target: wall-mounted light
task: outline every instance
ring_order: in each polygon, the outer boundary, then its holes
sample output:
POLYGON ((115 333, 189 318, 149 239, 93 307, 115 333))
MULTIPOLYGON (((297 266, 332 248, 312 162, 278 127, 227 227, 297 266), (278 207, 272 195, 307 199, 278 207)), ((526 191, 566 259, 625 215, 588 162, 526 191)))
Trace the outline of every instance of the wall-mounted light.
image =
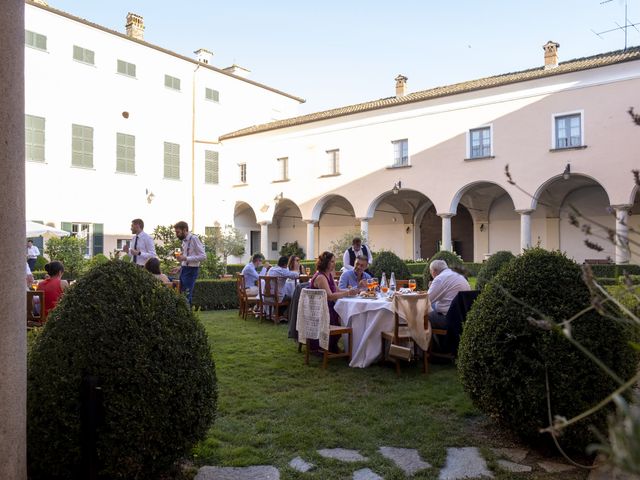
POLYGON ((484 232, 485 228, 485 224, 483 223, 482 222, 479 228, 480 232, 484 232))
POLYGON ((146 201, 150 204, 153 200, 155 196, 155 194, 149 189, 145 189, 146 201))
POLYGON ((571 172, 570 165, 568 162, 567 164, 562 175, 564 180, 569 180, 570 178, 571 172))
POLYGON ((278 204, 282 199, 283 201, 284 195, 283 197, 283 192, 281 192, 275 196, 274 199, 274 203, 278 204))
POLYGON ((394 183, 394 185, 392 189, 392 193, 395 195, 397 195, 402 187, 401 181, 399 180, 398 182, 394 183))
POLYGON ((407 234, 409 234, 411 230, 410 226, 407 226, 405 230, 407 234))

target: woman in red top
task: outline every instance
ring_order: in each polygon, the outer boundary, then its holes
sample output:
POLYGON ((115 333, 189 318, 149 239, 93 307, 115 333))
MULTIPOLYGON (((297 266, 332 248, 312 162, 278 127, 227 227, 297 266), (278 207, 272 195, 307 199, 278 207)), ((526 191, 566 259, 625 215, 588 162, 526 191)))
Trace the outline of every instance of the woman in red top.
POLYGON ((54 261, 45 265, 45 269, 49 276, 50 277, 39 282, 38 289, 45 292, 44 298, 45 304, 45 316, 53 308, 54 308, 65 290, 69 285, 67 281, 62 279, 64 268, 62 263, 58 261, 54 261))

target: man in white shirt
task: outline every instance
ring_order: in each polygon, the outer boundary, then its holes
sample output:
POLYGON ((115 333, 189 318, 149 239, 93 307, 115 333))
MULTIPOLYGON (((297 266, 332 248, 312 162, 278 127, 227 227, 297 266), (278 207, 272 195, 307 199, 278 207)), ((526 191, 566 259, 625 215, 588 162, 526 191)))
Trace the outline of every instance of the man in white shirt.
POLYGON ((37 246, 35 246, 31 240, 27 240, 27 263, 31 272, 33 272, 37 258, 41 254, 37 246))
POLYGON ((267 267, 270 266, 267 261, 266 266, 262 266, 265 257, 260 253, 257 253, 252 256, 252 260, 244 267, 241 273, 244 276, 246 292, 248 296, 258 296, 259 291, 258 284, 259 276, 264 276, 267 272, 267 267), (258 269, 262 269, 259 272, 258 269))
POLYGON ((183 221, 179 221, 174 226, 175 235, 182 241, 182 253, 176 255, 176 260, 180 261, 180 292, 186 291, 189 304, 191 306, 193 291, 199 271, 200 262, 206 260, 206 255, 204 247, 202 243, 198 237, 189 232, 189 228, 187 223, 183 221))
POLYGON ((122 250, 132 258, 132 263, 140 267, 144 267, 146 261, 150 258, 156 257, 155 245, 153 239, 150 235, 143 231, 144 227, 144 222, 140 219, 134 219, 131 223, 131 231, 133 235, 131 242, 131 246, 125 244, 122 250))
POLYGON ((443 260, 434 260, 430 265, 430 273, 433 278, 428 290, 429 299, 431 302, 432 310, 429 314, 429 319, 433 328, 447 328, 446 315, 453 300, 460 291, 466 291, 470 290, 470 285, 464 276, 448 268, 447 263, 443 260))
POLYGON ((295 279, 299 278, 300 274, 299 271, 293 271, 289 270, 287 266, 288 262, 288 256, 281 256, 278 261, 277 266, 271 267, 267 273, 267 276, 272 277, 278 277, 277 283, 278 285, 278 295, 279 301, 283 301, 285 298, 289 299, 289 296, 285 296, 285 283, 288 278, 295 279))
POLYGON ((358 237, 354 237, 352 241, 352 246, 346 250, 343 256, 343 266, 344 270, 353 270, 356 260, 359 256, 363 256, 367 258, 369 267, 373 263, 373 259, 371 251, 367 246, 362 244, 362 240, 358 237))

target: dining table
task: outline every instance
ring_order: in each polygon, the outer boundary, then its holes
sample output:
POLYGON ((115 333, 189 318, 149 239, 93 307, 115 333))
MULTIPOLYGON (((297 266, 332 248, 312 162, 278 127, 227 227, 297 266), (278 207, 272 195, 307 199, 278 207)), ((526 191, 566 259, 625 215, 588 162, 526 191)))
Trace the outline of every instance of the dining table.
POLYGON ((353 350, 349 367, 366 368, 379 359, 382 354, 381 332, 393 330, 394 324, 394 318, 393 303, 389 297, 366 298, 357 296, 341 298, 335 304, 334 308, 340 317, 342 325, 352 327, 353 350))

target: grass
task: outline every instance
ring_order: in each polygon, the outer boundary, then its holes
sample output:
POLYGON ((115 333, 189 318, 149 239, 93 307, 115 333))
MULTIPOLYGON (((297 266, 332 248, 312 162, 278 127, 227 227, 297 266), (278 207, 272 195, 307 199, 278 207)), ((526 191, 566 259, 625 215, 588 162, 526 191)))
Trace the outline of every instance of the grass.
MULTIPOLYGON (((368 467, 388 480, 405 478, 402 471, 378 453, 379 446, 417 448, 423 459, 436 467, 419 472, 412 479, 435 479, 445 460, 447 447, 478 446, 498 479, 515 478, 498 470, 488 446, 509 446, 501 439, 488 439, 478 434, 479 425, 487 422, 472 405, 457 379, 455 367, 451 365, 432 365, 430 375, 422 375, 418 364, 403 365, 401 377, 396 377, 394 367, 374 365, 366 369, 350 369, 344 359, 331 360, 326 371, 321 370, 320 358, 312 357, 309 366, 304 366, 304 356, 287 336, 287 326, 239 319, 236 311, 201 312, 200 317, 208 333, 216 365, 219 391, 218 416, 206 439, 195 446, 193 462, 197 465, 238 466, 273 465, 280 469, 282 479, 329 479, 350 478, 356 469, 368 467), (365 463, 348 464, 322 458, 316 453, 317 449, 338 447, 356 449, 370 460, 365 463), (315 464, 317 468, 305 474, 298 473, 287 465, 296 455, 315 464)), ((530 474, 525 478, 555 478, 546 474, 530 474)))

